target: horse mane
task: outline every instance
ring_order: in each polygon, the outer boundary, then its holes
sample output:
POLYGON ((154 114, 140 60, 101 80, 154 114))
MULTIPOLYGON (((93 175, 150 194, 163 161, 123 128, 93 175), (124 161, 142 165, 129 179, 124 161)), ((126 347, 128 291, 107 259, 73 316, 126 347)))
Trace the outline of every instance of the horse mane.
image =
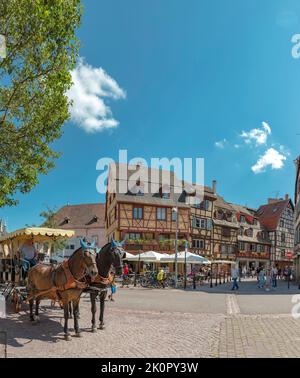
POLYGON ((68 258, 69 259, 70 259, 81 249, 83 248, 81 246, 73 252, 68 258))

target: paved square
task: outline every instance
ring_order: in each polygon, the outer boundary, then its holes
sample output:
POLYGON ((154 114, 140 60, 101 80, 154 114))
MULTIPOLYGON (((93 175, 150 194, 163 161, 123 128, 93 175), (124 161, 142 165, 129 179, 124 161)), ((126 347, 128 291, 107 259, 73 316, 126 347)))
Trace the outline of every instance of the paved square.
POLYGON ((33 326, 28 319, 28 314, 24 310, 19 314, 9 314, 7 319, 0 319, 0 329, 8 331, 8 357, 215 357, 300 357, 300 319, 296 320, 291 315, 292 295, 300 293, 297 287, 293 287, 288 291, 282 282, 277 291, 267 292, 257 290, 255 282, 242 283, 240 292, 231 292, 229 283, 212 288, 206 286, 196 291, 145 289, 141 288, 117 289, 116 302, 107 302, 105 315, 106 329, 95 334, 90 333, 91 319, 89 297, 84 295, 81 302, 81 314, 80 325, 82 329, 82 338, 73 338, 69 343, 63 340, 63 315, 60 309, 50 307, 48 302, 44 302, 41 308, 41 322, 33 326))

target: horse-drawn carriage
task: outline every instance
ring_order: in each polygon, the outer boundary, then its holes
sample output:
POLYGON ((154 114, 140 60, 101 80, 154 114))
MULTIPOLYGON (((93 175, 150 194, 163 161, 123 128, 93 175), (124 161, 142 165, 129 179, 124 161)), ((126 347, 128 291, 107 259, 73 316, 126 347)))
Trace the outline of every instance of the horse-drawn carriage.
POLYGON ((94 242, 90 243, 80 239, 80 247, 65 261, 55 266, 51 263, 51 244, 56 240, 72 237, 75 232, 68 230, 41 228, 25 228, 6 235, 0 238, 0 282, 2 282, 2 295, 13 304, 14 310, 18 312, 23 301, 29 302, 30 316, 30 321, 39 321, 39 305, 42 299, 58 300, 63 308, 64 312, 64 331, 66 340, 70 340, 70 335, 68 329, 68 324, 70 304, 72 303, 75 335, 80 337, 80 331, 78 322, 80 297, 84 290, 90 292, 92 315, 92 332, 96 332, 96 298, 100 296, 100 307, 99 328, 103 329, 104 300, 112 277, 110 271, 113 266, 116 275, 120 275, 122 271, 122 259, 126 257, 122 242, 118 243, 113 240, 100 249, 96 247, 94 242), (22 245, 27 246, 27 253, 32 247, 33 242, 38 250, 42 262, 31 267, 32 260, 22 258, 22 245), (45 264, 44 260, 45 256, 49 257, 50 263, 45 264), (24 279, 24 272, 27 273, 26 283, 24 279), (32 310, 35 302, 35 311, 32 310))
POLYGON ((67 239, 74 236, 74 231, 70 230, 33 227, 26 228, 20 229, 0 237, 0 293, 4 296, 6 301, 11 303, 15 312, 19 312, 22 302, 26 299, 27 293, 24 279, 29 267, 27 262, 23 258, 21 251, 23 245, 30 241, 31 241, 37 253, 37 262, 41 261, 45 264, 52 264, 52 256, 51 256, 53 244, 55 241, 67 239))

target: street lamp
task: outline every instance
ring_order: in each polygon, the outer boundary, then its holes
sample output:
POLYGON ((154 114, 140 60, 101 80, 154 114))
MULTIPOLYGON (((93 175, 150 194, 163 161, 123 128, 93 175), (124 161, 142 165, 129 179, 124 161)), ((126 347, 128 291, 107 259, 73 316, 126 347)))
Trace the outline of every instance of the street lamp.
POLYGON ((178 207, 173 207, 172 210, 173 213, 176 214, 176 228, 175 245, 175 288, 177 288, 178 278, 178 268, 177 264, 178 254, 178 207))

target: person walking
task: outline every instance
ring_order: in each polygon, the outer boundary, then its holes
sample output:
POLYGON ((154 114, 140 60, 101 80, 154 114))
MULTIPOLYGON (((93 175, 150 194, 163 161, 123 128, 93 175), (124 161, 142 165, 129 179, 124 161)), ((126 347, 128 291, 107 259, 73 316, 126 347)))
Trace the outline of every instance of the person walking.
POLYGON ((157 276, 157 280, 159 284, 162 288, 165 288, 165 283, 164 285, 165 277, 165 273, 163 268, 161 268, 158 273, 157 276))
POLYGON ((265 284, 265 272, 263 268, 262 267, 259 271, 258 276, 258 288, 263 288, 265 284))
POLYGON ((111 301, 115 301, 113 297, 113 296, 116 292, 116 289, 115 276, 113 275, 112 281, 110 286, 111 292, 108 297, 109 300, 111 301))
POLYGON ((239 271, 238 267, 234 267, 231 272, 231 276, 233 281, 233 285, 231 290, 233 291, 236 290, 234 289, 239 290, 239 287, 237 282, 239 277, 239 271))
POLYGON ((277 281, 278 271, 276 267, 277 266, 273 266, 271 271, 272 283, 272 287, 275 288, 277 287, 277 281))

